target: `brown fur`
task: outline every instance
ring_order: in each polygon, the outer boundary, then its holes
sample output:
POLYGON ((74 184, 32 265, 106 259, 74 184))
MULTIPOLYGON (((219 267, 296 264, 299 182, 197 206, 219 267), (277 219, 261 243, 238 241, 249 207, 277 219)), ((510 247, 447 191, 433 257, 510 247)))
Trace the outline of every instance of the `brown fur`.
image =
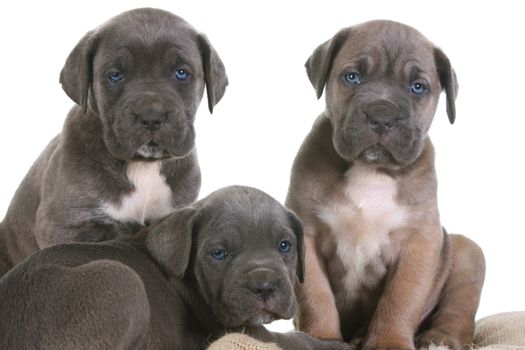
POLYGON ((472 341, 474 321, 484 277, 484 258, 479 246, 461 235, 448 236, 441 226, 437 202, 437 182, 434 164, 434 151, 428 133, 442 89, 447 93, 447 111, 451 124, 455 119, 456 76, 446 55, 413 28, 389 21, 375 21, 342 30, 333 38, 316 49, 306 64, 308 74, 319 98, 326 86, 326 110, 318 119, 301 147, 293 166, 287 204, 304 221, 306 254, 305 283, 296 287, 300 308, 295 322, 298 328, 315 336, 351 340, 365 349, 414 349, 416 345, 443 344, 456 349, 463 348, 472 341), (354 86, 345 80, 348 72, 358 72, 362 79, 354 86), (413 93, 412 87, 417 83, 423 84, 426 89, 422 94, 413 93))

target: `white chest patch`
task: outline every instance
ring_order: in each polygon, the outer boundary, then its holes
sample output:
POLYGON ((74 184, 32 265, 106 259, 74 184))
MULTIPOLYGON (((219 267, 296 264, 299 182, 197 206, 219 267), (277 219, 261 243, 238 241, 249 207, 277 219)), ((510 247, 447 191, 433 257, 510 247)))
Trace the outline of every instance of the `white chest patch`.
POLYGON ((149 220, 161 218, 171 213, 174 209, 172 203, 172 193, 171 189, 166 182, 166 178, 160 173, 161 165, 160 161, 151 162, 135 161, 128 164, 127 174, 129 181, 133 184, 134 188, 132 192, 122 197, 120 204, 104 203, 103 208, 104 212, 115 220, 123 222, 134 222, 144 224, 149 220))
POLYGON ((387 271, 387 267, 385 264, 384 253, 395 249, 390 239, 390 233, 404 224, 408 218, 407 209, 399 205, 396 200, 397 188, 395 180, 386 174, 378 173, 373 167, 358 164, 351 167, 347 174, 342 196, 319 210, 319 218, 329 226, 337 247, 337 254, 344 266, 346 271, 345 283, 346 287, 345 291, 350 297, 362 286, 373 287, 383 278, 387 271))

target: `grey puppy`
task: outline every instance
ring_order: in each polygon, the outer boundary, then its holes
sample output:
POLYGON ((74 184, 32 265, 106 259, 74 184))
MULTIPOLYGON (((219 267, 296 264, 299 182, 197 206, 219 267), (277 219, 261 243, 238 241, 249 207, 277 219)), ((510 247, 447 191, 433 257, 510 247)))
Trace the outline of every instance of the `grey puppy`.
POLYGON ((297 306, 293 292, 294 282, 303 280, 303 233, 301 224, 295 215, 265 193, 252 188, 235 186, 219 190, 191 206, 180 209, 159 223, 152 225, 132 238, 99 243, 73 243, 54 246, 37 252, 14 268, 0 280, 0 349, 24 349, 29 348, 56 349, 204 349, 213 340, 229 330, 242 331, 261 340, 275 342, 284 349, 352 349, 343 342, 318 340, 304 333, 271 333, 260 324, 281 318, 292 318, 297 306))
POLYGON ((295 211, 304 224, 306 255, 306 282, 297 288, 299 305, 297 328, 319 337, 343 339, 361 343, 363 349, 412 349, 437 344, 459 349, 469 346, 473 337, 475 317, 485 273, 485 263, 482 251, 475 243, 461 235, 448 235, 441 226, 437 198, 437 179, 434 163, 434 150, 428 134, 441 92, 445 91, 448 117, 452 124, 455 119, 455 100, 458 87, 455 73, 446 55, 414 28, 392 21, 371 21, 342 30, 315 50, 306 63, 307 73, 319 97, 326 91, 326 110, 318 119, 303 144, 294 163, 286 206, 295 211))
POLYGON ((223 63, 204 35, 197 32, 184 20, 166 11, 145 8, 122 13, 84 36, 69 55, 59 78, 64 90, 76 104, 69 113, 61 133, 53 139, 34 164, 16 192, 4 220, 0 225, 0 277, 20 260, 39 249, 63 242, 101 241, 129 232, 196 200, 200 186, 200 172, 194 145, 195 132, 192 124, 206 85, 210 113, 223 95, 227 84, 227 79, 223 63))

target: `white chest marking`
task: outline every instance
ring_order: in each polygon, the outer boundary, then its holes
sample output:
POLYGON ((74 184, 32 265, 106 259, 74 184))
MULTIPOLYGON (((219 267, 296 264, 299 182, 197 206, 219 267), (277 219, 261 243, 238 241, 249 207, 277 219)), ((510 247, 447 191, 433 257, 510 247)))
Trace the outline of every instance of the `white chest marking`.
POLYGON ((344 266, 346 271, 345 283, 348 296, 352 296, 362 286, 373 287, 383 278, 387 271, 385 256, 388 252, 396 249, 390 239, 390 233, 404 224, 408 218, 407 209, 396 202, 397 189, 395 180, 387 175, 378 172, 369 166, 359 164, 351 167, 347 174, 342 196, 330 203, 319 211, 319 216, 329 227, 337 248, 337 254, 344 266))
POLYGON ((117 221, 126 222, 134 222, 144 224, 149 220, 161 218, 171 213, 174 209, 172 203, 172 193, 171 189, 166 182, 166 178, 160 173, 161 161, 150 162, 136 161, 128 164, 127 174, 129 181, 133 184, 134 188, 132 192, 122 197, 120 204, 104 203, 103 208, 104 212, 117 221))

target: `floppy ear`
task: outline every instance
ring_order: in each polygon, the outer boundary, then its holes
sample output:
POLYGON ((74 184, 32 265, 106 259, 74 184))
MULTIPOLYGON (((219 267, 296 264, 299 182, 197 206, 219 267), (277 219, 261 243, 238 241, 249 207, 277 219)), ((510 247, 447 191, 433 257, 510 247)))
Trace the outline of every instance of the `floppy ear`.
POLYGON ((149 251, 156 260, 168 271, 178 278, 183 278, 189 263, 192 243, 192 236, 193 226, 195 221, 197 210, 192 208, 183 208, 172 214, 158 224, 151 227, 145 240, 146 246, 149 251))
POLYGON ((224 65, 214 48, 213 48, 204 34, 199 34, 198 39, 200 49, 203 63, 203 67, 206 85, 208 105, 210 113, 212 113, 214 107, 220 100, 223 97, 228 81, 224 65))
POLYGON ((451 124, 453 124, 455 120, 455 100, 457 96, 458 90, 458 84, 456 74, 450 63, 449 59, 441 49, 435 47, 434 52, 434 56, 442 90, 444 90, 446 94, 446 108, 448 117, 451 124))
POLYGON ((93 60, 95 51, 96 41, 94 32, 90 31, 82 38, 69 55, 60 74, 60 82, 64 90, 69 97, 80 106, 85 114, 88 104, 88 97, 89 91, 92 81, 93 60))
POLYGON ((304 264, 304 254, 305 250, 303 236, 303 226, 300 220, 294 212, 287 210, 287 215, 293 231, 296 237, 297 245, 297 267, 296 274, 300 283, 304 283, 304 272, 305 268, 304 264))
POLYGON ((325 85, 330 73, 333 61, 340 50, 348 35, 351 28, 344 28, 337 33, 333 38, 318 46, 308 59, 305 65, 309 79, 316 91, 318 100, 322 95, 325 85))

